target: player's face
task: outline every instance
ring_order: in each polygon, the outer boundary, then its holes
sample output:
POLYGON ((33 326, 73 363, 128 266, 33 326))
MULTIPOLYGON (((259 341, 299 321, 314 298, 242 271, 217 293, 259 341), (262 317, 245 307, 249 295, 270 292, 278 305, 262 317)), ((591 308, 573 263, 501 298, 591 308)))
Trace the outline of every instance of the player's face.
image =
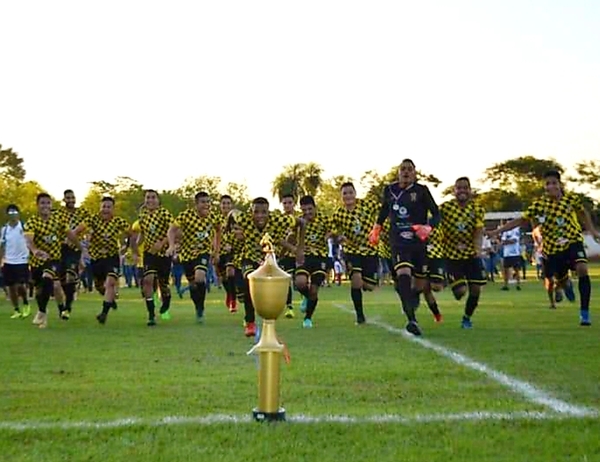
POLYGON ((269 211, 268 205, 264 204, 255 204, 252 208, 252 214, 254 223, 259 227, 264 227, 266 224, 268 219, 269 211))
POLYGON ((70 209, 74 208, 76 203, 76 199, 74 193, 68 193, 64 195, 63 199, 66 207, 70 209))
POLYGON ((314 219, 316 212, 316 208, 311 204, 307 204, 309 205, 301 205, 301 208, 303 216, 306 220, 310 221, 314 219))
POLYGON ((220 209, 223 215, 225 215, 229 213, 231 211, 232 207, 232 201, 229 199, 222 199, 220 203, 220 209))
POLYGON ((37 202, 38 213, 43 216, 48 216, 51 212, 52 207, 52 203, 51 199, 47 198, 42 198, 37 202))
POLYGON ((546 178, 544 188, 545 186, 545 193, 551 197, 559 197, 561 192, 561 186, 560 182, 557 178, 549 177, 550 178, 546 178))
POLYGON ((14 225, 16 223, 20 220, 20 216, 19 212, 15 211, 16 210, 11 210, 8 214, 9 222, 14 225))
POLYGON ((343 188, 342 187, 341 193, 342 197, 342 201, 346 206, 350 206, 355 204, 356 202, 356 190, 351 186, 347 186, 343 188))
POLYGON ((294 209, 294 202, 292 198, 288 197, 287 197, 282 200, 282 205, 284 213, 289 214, 293 213, 294 209))
POLYGON ((154 192, 147 192, 145 195, 144 199, 144 203, 145 207, 149 210, 155 210, 159 208, 160 202, 158 195, 154 192))
POLYGON ((199 214, 203 216, 209 215, 208 214, 210 210, 211 201, 209 197, 201 197, 196 200, 196 208, 199 214))
POLYGON ((471 196, 471 189, 467 181, 462 180, 455 183, 454 190, 455 196, 458 201, 462 203, 467 202, 471 196))
POLYGON ((416 180, 416 173, 415 168, 413 164, 409 162, 405 162, 400 165, 398 171, 399 179, 400 183, 408 185, 412 183, 416 180))
POLYGON ((109 201, 103 201, 101 204, 100 213, 103 219, 108 219, 112 218, 114 211, 114 206, 113 202, 109 201))

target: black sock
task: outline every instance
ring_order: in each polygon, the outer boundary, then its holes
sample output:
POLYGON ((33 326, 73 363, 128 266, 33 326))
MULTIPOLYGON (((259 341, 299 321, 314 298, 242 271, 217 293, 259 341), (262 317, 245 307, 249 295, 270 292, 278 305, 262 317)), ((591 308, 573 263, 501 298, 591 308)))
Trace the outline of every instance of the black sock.
POLYGON ((417 310, 420 304, 420 299, 421 291, 420 291, 413 289, 411 291, 411 303, 414 308, 415 312, 417 310))
POLYGON ((102 315, 108 315, 109 312, 114 302, 104 301, 103 300, 102 311, 102 315))
POLYGON ((406 315, 408 320, 412 322, 416 322, 415 310, 411 276, 406 274, 402 274, 398 276, 396 286, 396 291, 400 297, 402 305, 403 310, 406 315))
POLYGON ((438 315, 440 314, 439 307, 438 309, 437 301, 433 301, 432 303, 428 303, 428 306, 432 314, 437 316, 438 315))
POLYGON ((287 299, 286 302, 286 306, 290 307, 292 304, 292 290, 291 285, 288 289, 287 299))
POLYGON ((361 289, 351 288, 351 298, 353 302, 357 318, 357 321, 364 319, 363 299, 363 295, 361 289))
POLYGON ((473 315, 478 304, 479 296, 480 295, 469 294, 466 301, 465 306, 465 316, 469 318, 473 315))
POLYGON ((307 307, 304 320, 305 319, 311 319, 315 311, 316 307, 318 303, 318 298, 313 300, 309 298, 307 303, 307 307))
POLYGON ((206 294, 206 283, 196 283, 192 282, 190 285, 190 294, 195 306, 196 312, 198 316, 203 316, 206 294))
POLYGON ((66 308, 64 303, 59 303, 58 306, 59 313, 64 313, 62 312, 66 311, 66 308))
POLYGON ((38 301, 38 308, 42 313, 46 313, 48 303, 51 297, 53 290, 53 281, 49 278, 42 278, 42 282, 41 291, 38 301))
POLYGON ((161 300, 162 304, 160 309, 160 313, 162 314, 166 312, 170 309, 171 300, 171 296, 170 292, 166 292, 166 293, 161 291, 161 300))
POLYGON ((309 298, 309 294, 310 292, 308 286, 305 287, 299 290, 297 287, 297 291, 303 296, 308 299, 309 298))
POLYGON ((589 275, 579 277, 578 283, 578 288, 580 296, 580 304, 581 310, 585 311, 589 310, 589 306, 591 294, 591 284, 589 275))
POLYGON ((155 317, 155 305, 153 296, 145 299, 146 306, 148 314, 149 319, 154 319, 155 317))
POLYGON ((63 285, 63 289, 65 296, 65 306, 67 311, 71 312, 74 299, 74 295, 76 290, 76 283, 67 283, 63 285))
POLYGON ((246 323, 255 323, 255 311, 252 300, 250 295, 249 284, 248 280, 246 278, 244 281, 244 301, 245 315, 244 319, 246 323))
POLYGON ((236 298, 236 289, 235 282, 234 278, 228 277, 226 277, 224 281, 225 288, 228 296, 232 300, 236 298))

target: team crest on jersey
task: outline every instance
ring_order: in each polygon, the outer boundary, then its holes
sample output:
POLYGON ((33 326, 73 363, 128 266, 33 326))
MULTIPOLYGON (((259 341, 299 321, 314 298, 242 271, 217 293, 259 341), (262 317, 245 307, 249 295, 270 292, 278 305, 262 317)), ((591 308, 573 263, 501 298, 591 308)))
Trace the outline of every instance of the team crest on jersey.
POLYGON ((326 263, 324 262, 322 262, 320 266, 321 266, 321 270, 324 270, 325 272, 326 268, 326 263))
POLYGON ((556 220, 556 224, 559 226, 564 226, 565 222, 565 219, 562 217, 557 217, 556 220))
POLYGON ((417 193, 415 192, 411 192, 410 194, 410 198, 411 202, 416 202, 417 198, 417 193))
POLYGON ((457 224, 457 229, 460 231, 464 231, 466 230, 466 226, 465 223, 461 222, 460 222, 458 223, 457 224))
POLYGON ((542 224, 545 223, 546 217, 544 216, 537 216, 536 218, 538 223, 542 224))

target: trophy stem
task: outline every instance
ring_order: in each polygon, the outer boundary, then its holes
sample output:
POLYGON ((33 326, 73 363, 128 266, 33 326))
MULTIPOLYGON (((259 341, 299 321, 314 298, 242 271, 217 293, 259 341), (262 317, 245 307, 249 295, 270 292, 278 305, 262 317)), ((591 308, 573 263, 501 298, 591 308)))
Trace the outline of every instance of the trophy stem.
POLYGON ((258 404, 258 408, 253 410, 253 416, 256 421, 281 421, 285 420, 285 410, 279 407, 280 397, 280 369, 282 354, 284 347, 278 341, 276 336, 274 320, 263 320, 262 330, 260 339, 255 349, 259 356, 258 404))

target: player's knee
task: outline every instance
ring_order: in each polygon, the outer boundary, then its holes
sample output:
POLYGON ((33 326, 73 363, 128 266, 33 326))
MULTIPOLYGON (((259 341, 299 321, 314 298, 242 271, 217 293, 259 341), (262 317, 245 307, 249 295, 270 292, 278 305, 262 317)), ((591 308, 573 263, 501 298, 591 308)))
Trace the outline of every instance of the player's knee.
POLYGON ((452 293, 456 300, 461 300, 464 296, 466 293, 467 288, 465 283, 461 283, 452 287, 452 293))
POLYGON ((438 292, 442 291, 444 286, 443 283, 444 282, 430 282, 430 284, 429 286, 433 292, 438 292))
POLYGON ((202 270, 196 270, 194 276, 194 282, 197 284, 205 284, 206 282, 206 272, 202 270))

